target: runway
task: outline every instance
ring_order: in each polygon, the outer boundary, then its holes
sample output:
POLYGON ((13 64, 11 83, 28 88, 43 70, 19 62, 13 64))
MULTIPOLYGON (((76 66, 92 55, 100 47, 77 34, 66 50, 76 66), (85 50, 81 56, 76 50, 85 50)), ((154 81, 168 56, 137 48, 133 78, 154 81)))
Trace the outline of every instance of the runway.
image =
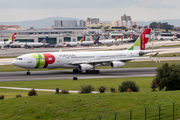
POLYGON ((0 72, 0 82, 11 81, 24 81, 41 80, 56 80, 69 79, 73 79, 73 77, 78 77, 78 79, 83 79, 100 78, 109 78, 126 77, 136 77, 151 76, 155 76, 156 74, 156 69, 155 67, 153 68, 128 68, 110 69, 100 69, 101 73, 99 74, 87 74, 85 73, 75 74, 71 71, 73 70, 65 70, 41 71, 31 71, 31 75, 26 75, 26 71, 16 72, 0 72))

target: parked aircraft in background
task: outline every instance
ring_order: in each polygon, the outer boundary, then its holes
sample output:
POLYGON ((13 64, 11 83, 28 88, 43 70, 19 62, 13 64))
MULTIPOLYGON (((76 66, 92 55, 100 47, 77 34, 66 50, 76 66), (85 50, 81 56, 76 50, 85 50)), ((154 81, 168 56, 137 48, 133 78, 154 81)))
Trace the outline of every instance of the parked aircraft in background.
POLYGON ((117 35, 114 39, 107 39, 99 40, 99 42, 100 42, 104 45, 108 45, 108 46, 113 44, 113 43, 117 41, 118 37, 117 35))
POLYGON ((176 35, 178 34, 176 33, 172 36, 160 36, 162 35, 155 36, 155 39, 160 40, 172 40, 177 39, 176 35))
POLYGON ((133 35, 132 33, 128 38, 124 38, 121 40, 126 41, 130 41, 134 39, 132 39, 133 35))
POLYGON ((18 57, 11 63, 19 67, 28 69, 27 70, 27 75, 30 75, 30 69, 47 68, 74 68, 73 71, 75 73, 80 73, 84 71, 86 71, 86 73, 95 73, 99 74, 100 72, 99 70, 95 70, 95 67, 100 66, 111 66, 112 68, 116 68, 124 66, 126 62, 136 59, 140 59, 145 57, 141 57, 141 56, 150 52, 152 51, 150 50, 145 50, 145 47, 148 41, 150 35, 151 29, 147 27, 142 33, 135 42, 134 45, 127 50, 119 51, 103 51, 83 52, 64 52, 60 51, 60 52, 40 53, 26 54, 18 57))
POLYGON ((15 40, 17 33, 13 33, 13 34, 7 41, 1 42, 0 41, 0 46, 2 50, 3 48, 8 46, 15 41, 15 40))
POLYGON ((9 45, 12 47, 22 47, 20 48, 27 47, 32 47, 30 48, 37 47, 41 47, 49 45, 51 43, 46 43, 48 39, 48 35, 47 37, 45 37, 42 41, 38 43, 32 42, 22 42, 16 41, 18 42, 13 42, 13 43, 9 45))
POLYGON ((80 41, 74 42, 65 42, 64 41, 63 46, 69 47, 72 47, 81 46, 82 42, 83 44, 84 38, 83 36, 80 41))

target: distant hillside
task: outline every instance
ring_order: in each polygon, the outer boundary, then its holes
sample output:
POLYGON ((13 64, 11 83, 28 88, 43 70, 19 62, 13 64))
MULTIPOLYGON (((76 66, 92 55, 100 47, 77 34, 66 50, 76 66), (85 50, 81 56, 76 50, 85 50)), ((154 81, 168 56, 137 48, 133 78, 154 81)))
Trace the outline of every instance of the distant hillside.
MULTIPOLYGON (((79 19, 75 18, 65 17, 51 17, 49 18, 42 19, 36 20, 31 20, 19 22, 0 22, 0 25, 20 25, 18 26, 23 27, 30 28, 31 26, 35 28, 35 29, 39 29, 43 27, 49 27, 53 25, 54 25, 54 20, 76 20, 78 21, 77 24, 79 25, 79 19)), ((139 26, 143 26, 148 25, 153 22, 167 22, 172 25, 176 26, 180 26, 180 19, 171 19, 167 20, 162 20, 146 21, 137 21, 137 25, 139 26)), ((111 23, 111 21, 99 21, 102 23, 111 23)))
POLYGON ((137 21, 137 25, 139 26, 143 26, 148 25, 153 22, 163 22, 161 23, 165 22, 169 22, 167 23, 175 26, 180 26, 180 19, 168 19, 166 20, 161 20, 147 21, 137 21))
POLYGON ((35 28, 35 29, 39 29, 43 27, 49 27, 53 25, 54 25, 54 20, 76 20, 80 21, 76 18, 62 17, 52 17, 48 18, 36 20, 32 20, 19 22, 0 22, 0 25, 20 25, 18 26, 23 27, 30 28, 31 26, 35 28))

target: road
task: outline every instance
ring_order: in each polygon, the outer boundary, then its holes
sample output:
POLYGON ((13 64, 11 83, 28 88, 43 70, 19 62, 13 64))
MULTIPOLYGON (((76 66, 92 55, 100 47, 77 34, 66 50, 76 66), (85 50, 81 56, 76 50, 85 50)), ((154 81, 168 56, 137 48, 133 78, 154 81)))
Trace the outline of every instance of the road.
POLYGON ((156 68, 120 68, 118 69, 100 69, 101 73, 99 74, 88 74, 84 73, 80 74, 76 74, 72 73, 72 70, 67 70, 49 71, 31 71, 31 75, 26 75, 26 71, 16 72, 0 72, 0 82, 9 81, 24 81, 41 80, 48 80, 65 79, 73 79, 73 77, 78 77, 78 79, 83 79, 100 78, 109 78, 126 77, 134 77, 151 76, 155 76, 156 74, 156 68))

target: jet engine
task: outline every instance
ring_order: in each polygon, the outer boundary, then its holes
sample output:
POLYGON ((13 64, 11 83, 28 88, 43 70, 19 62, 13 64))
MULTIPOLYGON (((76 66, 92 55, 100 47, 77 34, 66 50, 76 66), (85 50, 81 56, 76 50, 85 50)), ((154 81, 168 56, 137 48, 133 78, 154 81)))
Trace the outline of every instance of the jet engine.
POLYGON ((78 67, 79 72, 80 71, 83 71, 93 69, 93 65, 89 64, 80 64, 78 67))
POLYGON ((110 65, 112 68, 116 68, 125 66, 125 63, 124 62, 116 61, 112 61, 110 64, 110 65))

